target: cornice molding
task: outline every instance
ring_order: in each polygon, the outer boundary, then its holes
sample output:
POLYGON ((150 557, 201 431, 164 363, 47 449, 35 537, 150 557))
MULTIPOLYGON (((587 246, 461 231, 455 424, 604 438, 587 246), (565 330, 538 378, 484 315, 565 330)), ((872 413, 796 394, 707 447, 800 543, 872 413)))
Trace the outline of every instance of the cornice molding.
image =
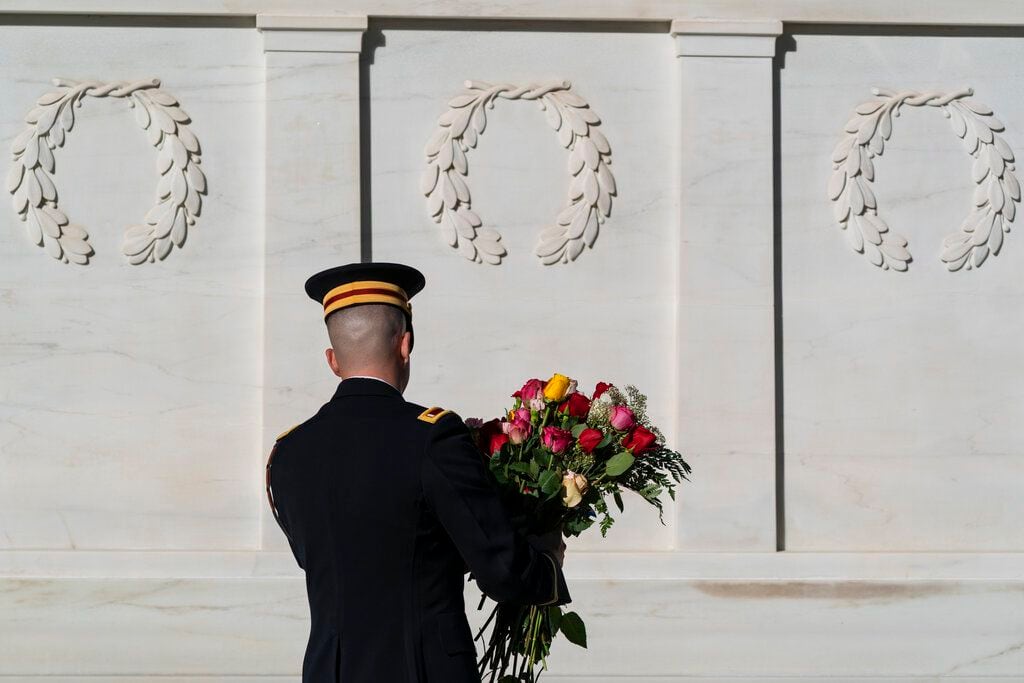
POLYGON ((362 37, 368 25, 367 16, 256 14, 256 26, 264 38, 264 52, 314 52, 361 53, 362 37))
POLYGON ((777 37, 783 32, 783 23, 779 20, 722 21, 712 20, 692 20, 678 19, 671 22, 670 33, 675 41, 677 57, 753 57, 770 58, 775 55, 777 37))
POLYGON ((797 23, 831 23, 857 25, 971 26, 1024 26, 1024 3, 1001 0, 859 0, 758 0, 754 3, 731 0, 605 0, 601 2, 585 2, 581 0, 519 0, 513 4, 505 0, 327 0, 200 0, 0 0, 0 14, 132 15, 139 16, 253 17, 262 14, 374 16, 413 19, 437 18, 450 19, 633 21, 669 21, 673 19, 699 19, 711 17, 723 20, 768 18, 797 23))

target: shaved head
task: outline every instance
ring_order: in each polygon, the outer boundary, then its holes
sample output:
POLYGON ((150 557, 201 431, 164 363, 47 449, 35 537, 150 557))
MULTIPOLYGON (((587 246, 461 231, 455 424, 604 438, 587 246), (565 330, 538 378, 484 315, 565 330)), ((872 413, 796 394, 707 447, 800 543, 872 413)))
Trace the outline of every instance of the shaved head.
POLYGON ((326 321, 330 341, 338 363, 342 368, 353 369, 372 368, 392 363, 399 352, 402 337, 407 328, 405 313, 395 306, 384 304, 361 304, 345 307, 331 314, 326 321))

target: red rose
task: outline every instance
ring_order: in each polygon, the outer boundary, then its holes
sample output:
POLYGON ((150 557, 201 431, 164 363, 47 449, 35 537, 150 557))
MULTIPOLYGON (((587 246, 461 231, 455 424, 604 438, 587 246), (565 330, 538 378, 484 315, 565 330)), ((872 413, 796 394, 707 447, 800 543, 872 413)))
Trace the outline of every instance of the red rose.
POLYGON ((568 412, 569 415, 579 418, 586 418, 589 412, 591 401, 583 393, 575 392, 557 408, 559 412, 568 412))
POLYGON ((511 397, 520 398, 523 402, 527 402, 539 396, 542 396, 545 383, 539 379, 530 379, 524 384, 522 388, 513 393, 511 397))
POLYGON ((642 426, 638 425, 628 433, 622 441, 622 445, 626 448, 632 451, 633 455, 638 455, 652 448, 656 441, 656 436, 650 431, 642 426))
POLYGON ((499 433, 492 435, 489 442, 489 453, 493 456, 505 444, 509 442, 509 436, 500 432, 499 433))
POLYGON ((484 423, 477 432, 477 443, 479 448, 484 451, 486 455, 491 456, 506 443, 509 439, 508 435, 504 434, 502 428, 502 423, 497 419, 493 419, 484 423))
POLYGON ((599 397, 612 385, 604 382, 598 382, 593 393, 592 398, 596 400, 599 397))
POLYGON ((603 439, 604 435, 600 430, 593 428, 585 428, 579 435, 577 439, 582 451, 588 454, 592 452, 603 439))

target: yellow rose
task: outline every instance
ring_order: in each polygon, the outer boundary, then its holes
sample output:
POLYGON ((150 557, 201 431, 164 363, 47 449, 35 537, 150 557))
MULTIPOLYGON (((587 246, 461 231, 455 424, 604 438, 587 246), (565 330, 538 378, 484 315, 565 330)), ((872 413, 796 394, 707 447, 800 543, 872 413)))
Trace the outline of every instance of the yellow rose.
POLYGON ((557 373, 555 373, 544 386, 543 393, 544 397, 549 401, 556 402, 563 400, 567 394, 570 384, 570 380, 567 376, 557 373))
POLYGON ((567 471, 563 477, 563 487, 565 490, 562 500, 566 507, 576 507, 582 500, 582 495, 587 489, 588 483, 585 477, 580 474, 576 474, 571 471, 567 471))

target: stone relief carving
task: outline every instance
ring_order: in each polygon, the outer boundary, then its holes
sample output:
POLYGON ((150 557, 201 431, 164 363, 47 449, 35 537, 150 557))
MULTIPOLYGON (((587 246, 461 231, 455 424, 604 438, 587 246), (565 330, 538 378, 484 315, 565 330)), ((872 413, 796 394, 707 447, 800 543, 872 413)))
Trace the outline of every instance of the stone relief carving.
POLYGON ((93 252, 85 228, 72 222, 58 206, 58 193, 51 174, 55 172, 54 148, 64 145, 66 135, 74 126, 74 106, 80 107, 85 96, 125 98, 134 110, 136 119, 157 151, 157 168, 160 178, 157 188, 157 202, 144 218, 144 223, 127 227, 122 249, 131 264, 139 264, 166 258, 174 244, 181 248, 186 238, 187 226, 193 225, 201 209, 201 194, 206 193, 206 178, 200 167, 200 144, 186 124, 191 120, 174 97, 162 90, 158 79, 130 82, 79 81, 57 78, 51 82, 58 88, 41 96, 25 118, 26 128, 12 143, 13 163, 7 177, 7 189, 13 196, 14 209, 26 224, 29 238, 53 257, 66 263, 87 264, 93 252))
POLYGON ((989 255, 997 255, 1011 226, 1021 194, 1020 184, 1015 174, 1014 154, 999 132, 1005 127, 988 107, 972 99, 973 89, 967 88, 948 93, 903 91, 873 88, 871 92, 879 98, 860 104, 844 129, 846 134, 836 147, 832 158, 834 171, 828 184, 828 196, 834 202, 835 216, 853 248, 866 255, 875 266, 905 272, 910 257, 906 239, 891 230, 879 214, 876 199, 871 187, 874 177, 873 158, 881 155, 892 130, 892 119, 898 116, 902 105, 936 107, 941 109, 973 158, 972 177, 977 185, 973 195, 973 209, 964 220, 959 231, 944 238, 941 259, 950 271, 981 266, 989 255))
POLYGON ((469 260, 497 265, 507 253, 497 230, 483 226, 480 218, 471 208, 471 194, 465 178, 468 174, 467 151, 476 145, 486 126, 486 109, 493 109, 496 98, 534 100, 544 113, 548 123, 557 133, 559 142, 570 151, 568 165, 571 176, 567 204, 551 226, 542 231, 535 253, 545 265, 577 259, 585 246, 593 247, 600 226, 610 214, 612 198, 616 193, 616 183, 609 168, 611 151, 608 141, 597 127, 601 120, 583 99, 571 91, 569 80, 521 86, 466 80, 466 90, 449 101, 449 110, 438 118, 439 128, 427 143, 425 150, 427 166, 421 177, 420 191, 425 195, 428 213, 434 221, 442 225, 447 242, 469 260))

